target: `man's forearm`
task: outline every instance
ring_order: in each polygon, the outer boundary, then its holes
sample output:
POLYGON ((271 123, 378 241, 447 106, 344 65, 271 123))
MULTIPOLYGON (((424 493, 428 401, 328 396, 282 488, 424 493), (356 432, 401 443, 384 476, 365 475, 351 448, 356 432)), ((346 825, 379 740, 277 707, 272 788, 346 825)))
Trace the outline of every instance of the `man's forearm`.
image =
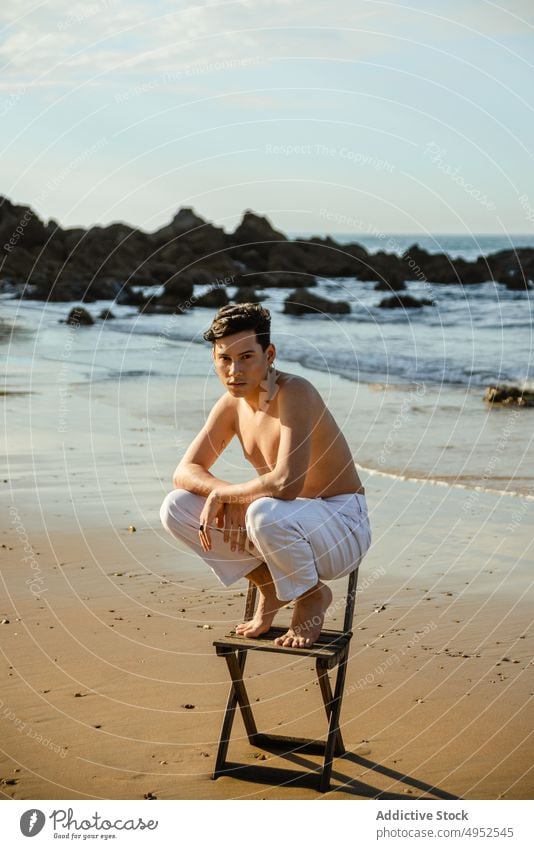
POLYGON ((184 489, 190 492, 206 497, 216 488, 229 486, 228 482, 216 477, 199 465, 190 464, 182 468, 178 467, 173 476, 173 484, 176 489, 184 489))
POLYGON ((287 482, 274 470, 244 483, 215 485, 211 491, 219 502, 249 503, 261 497, 267 496, 284 500, 291 500, 297 497, 302 487, 298 484, 287 482))

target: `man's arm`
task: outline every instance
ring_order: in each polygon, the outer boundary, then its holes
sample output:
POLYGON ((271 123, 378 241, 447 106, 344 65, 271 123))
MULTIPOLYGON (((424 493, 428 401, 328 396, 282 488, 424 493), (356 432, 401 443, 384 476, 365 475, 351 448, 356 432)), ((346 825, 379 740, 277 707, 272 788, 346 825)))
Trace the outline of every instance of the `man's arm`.
POLYGON ((288 383, 279 394, 280 439, 276 465, 272 471, 244 483, 215 486, 213 490, 214 497, 221 502, 241 501, 246 502, 265 496, 288 500, 294 500, 302 491, 309 466, 311 443, 312 419, 311 413, 315 390, 308 381, 297 378, 288 383))
POLYGON ((208 471, 213 464, 235 435, 235 413, 229 397, 225 395, 216 402, 209 415, 204 426, 190 445, 174 472, 172 482, 175 488, 185 489, 191 492, 207 497, 215 487, 223 487, 228 485, 227 481, 217 478, 208 471))

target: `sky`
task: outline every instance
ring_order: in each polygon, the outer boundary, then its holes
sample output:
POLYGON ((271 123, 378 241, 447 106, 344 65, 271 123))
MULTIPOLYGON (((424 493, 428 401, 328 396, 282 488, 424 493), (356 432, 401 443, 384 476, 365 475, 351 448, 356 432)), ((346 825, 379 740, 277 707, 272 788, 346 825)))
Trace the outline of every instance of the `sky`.
POLYGON ((288 233, 534 233, 534 0, 508 0, 502 4, 480 0, 335 0, 231 0, 227 2, 100 0, 79 3, 68 0, 18 0, 0 10, 0 193, 67 227, 124 221, 150 232, 165 225, 182 205, 229 231, 236 227, 246 209, 268 216, 275 226, 288 233))

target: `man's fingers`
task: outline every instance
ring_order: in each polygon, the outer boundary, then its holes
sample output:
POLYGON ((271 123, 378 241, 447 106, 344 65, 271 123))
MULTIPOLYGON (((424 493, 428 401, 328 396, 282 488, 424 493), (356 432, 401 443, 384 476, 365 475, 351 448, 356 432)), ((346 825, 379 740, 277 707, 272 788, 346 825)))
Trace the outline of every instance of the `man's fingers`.
POLYGON ((231 550, 234 551, 236 547, 238 540, 238 529, 234 526, 233 525, 230 531, 230 540, 231 550))
POLYGON ((240 550, 244 552, 246 551, 247 543, 251 551, 254 546, 254 544, 248 537, 246 528, 243 528, 241 533, 239 537, 240 543, 240 550))
POLYGON ((245 552, 248 537, 245 525, 245 515, 241 509, 236 509, 235 505, 225 505, 223 536, 223 541, 230 545, 232 551, 237 550, 241 552, 245 552))
MULTIPOLYGON (((224 517, 223 540, 225 543, 229 543, 229 538, 230 522, 228 513, 226 509, 225 510, 224 517)), ((225 505, 226 508, 229 505, 225 505)))
POLYGON ((210 550, 211 546, 211 539, 209 531, 207 525, 201 521, 200 523, 202 530, 199 527, 199 535, 201 544, 204 550, 206 551, 210 550))
POLYGON ((244 552, 247 538, 246 528, 238 526, 236 527, 232 527, 230 533, 230 539, 232 550, 235 550, 236 546, 239 551, 244 552))

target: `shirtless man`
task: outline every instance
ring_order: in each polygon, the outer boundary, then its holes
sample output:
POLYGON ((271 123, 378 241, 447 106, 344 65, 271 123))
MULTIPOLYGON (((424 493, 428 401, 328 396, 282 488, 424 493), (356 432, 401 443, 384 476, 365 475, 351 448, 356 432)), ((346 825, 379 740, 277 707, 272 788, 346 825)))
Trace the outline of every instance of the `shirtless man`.
POLYGON ((174 489, 163 503, 160 514, 165 529, 201 554, 226 586, 245 575, 259 587, 260 599, 253 620, 237 625, 236 632, 249 638, 267 632, 279 608, 296 599, 290 630, 274 642, 282 646, 310 646, 318 638, 333 594, 319 577, 331 580, 357 568, 370 545, 371 537, 365 495, 346 440, 317 390, 304 378, 274 369, 275 347, 270 340, 270 313, 258 304, 240 304, 221 308, 204 337, 211 345, 216 372, 226 392, 215 404, 202 428, 179 463, 173 475, 174 489), (244 483, 232 484, 214 476, 208 471, 235 435, 239 438, 245 456, 258 474, 244 483))

